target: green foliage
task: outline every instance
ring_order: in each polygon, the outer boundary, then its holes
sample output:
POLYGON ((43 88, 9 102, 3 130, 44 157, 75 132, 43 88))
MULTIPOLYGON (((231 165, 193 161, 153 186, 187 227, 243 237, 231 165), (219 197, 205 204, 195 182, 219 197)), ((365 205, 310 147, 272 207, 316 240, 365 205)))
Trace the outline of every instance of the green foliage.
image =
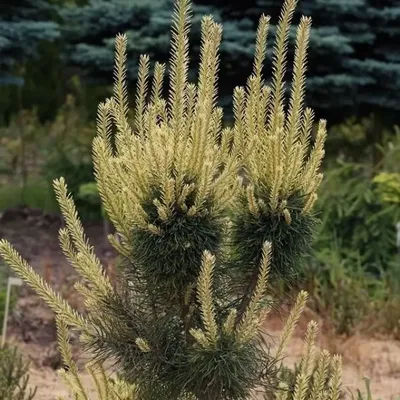
POLYGON ((398 285, 400 280, 399 255, 396 243, 396 223, 400 220, 399 193, 400 142, 397 127, 380 133, 381 145, 368 143, 369 132, 374 126, 374 118, 367 118, 360 121, 350 120, 331 129, 331 136, 328 146, 340 148, 339 161, 329 161, 321 191, 320 210, 324 210, 320 232, 317 236, 316 253, 306 266, 305 271, 306 286, 315 299, 314 307, 317 311, 329 316, 334 327, 339 333, 352 334, 355 329, 365 329, 369 332, 379 331, 389 333, 397 337, 399 333, 399 308, 398 285), (374 162, 373 152, 378 153, 379 163, 374 162))
POLYGON ((57 17, 58 11, 56 7, 47 0, 5 0, 1 2, 0 13, 0 85, 2 92, 2 96, 0 100, 0 124, 7 123, 12 117, 23 109, 37 108, 40 119, 54 117, 54 110, 61 106, 64 95, 65 81, 63 77, 64 64, 60 53, 61 47, 60 42, 61 30, 57 17))
POLYGON ((14 117, 8 126, 0 128, 0 138, 2 145, 0 149, 1 171, 1 179, 4 183, 1 188, 0 207, 5 208, 20 205, 26 205, 54 212, 55 197, 51 192, 51 183, 55 178, 62 176, 66 177, 70 183, 70 187, 77 199, 79 209, 85 219, 100 218, 101 214, 100 202, 86 196, 78 196, 81 185, 94 180, 93 169, 91 161, 91 142, 95 133, 95 127, 86 121, 86 117, 73 96, 68 96, 64 104, 59 110, 53 122, 40 123, 36 110, 24 110, 14 117))
MULTIPOLYGON (((370 0, 354 0, 347 2, 328 0, 301 0, 298 5, 297 14, 311 16, 314 22, 310 40, 310 63, 311 69, 307 83, 308 93, 308 103, 314 108, 324 111, 325 116, 329 113, 334 117, 346 115, 365 115, 372 111, 386 110, 397 111, 400 106, 398 100, 400 68, 398 52, 398 44, 400 40, 400 31, 396 22, 399 11, 398 3, 388 0, 378 1, 370 0), (325 62, 329 57, 329 63, 325 62)), ((229 53, 234 53, 247 42, 247 52, 241 52, 242 62, 248 66, 251 59, 251 34, 259 14, 267 10, 273 19, 278 15, 282 2, 278 0, 254 0, 245 4, 233 3, 227 5, 222 2, 223 7, 222 14, 232 31, 232 35, 236 32, 237 38, 229 53)), ((238 81, 239 69, 236 76, 231 76, 232 81, 238 81)), ((209 0, 201 2, 208 4, 209 0)))
MULTIPOLYGON (((111 5, 105 0, 88 2, 85 7, 71 7, 63 11, 65 22, 65 36, 68 43, 67 53, 70 64, 80 67, 88 78, 97 82, 107 80, 112 69, 113 53, 112 42, 116 32, 125 31, 129 37, 128 58, 129 67, 127 73, 128 79, 132 81, 136 80, 138 69, 137 56, 142 53, 156 55, 160 63, 168 60, 169 27, 170 19, 169 10, 172 2, 168 0, 159 0, 150 2, 119 0, 111 5), (110 15, 106 20, 100 17, 104 15, 110 15)), ((221 46, 221 73, 219 78, 220 100, 221 105, 230 105, 232 89, 232 82, 244 83, 250 69, 254 50, 253 38, 258 16, 267 9, 276 18, 281 6, 281 2, 275 1, 267 7, 263 4, 249 4, 245 7, 240 7, 240 15, 234 5, 214 7, 208 2, 200 2, 193 7, 194 22, 198 22, 201 14, 212 13, 217 21, 224 21, 224 40, 221 46)), ((317 53, 313 58, 312 75, 316 72, 314 68, 321 71, 317 77, 311 76, 311 89, 310 100, 317 109, 321 106, 321 102, 313 97, 332 93, 333 89, 345 92, 351 87, 350 77, 335 70, 338 66, 331 63, 327 66, 323 61, 325 58, 317 53), (331 69, 327 75, 327 68, 331 69)), ((317 52, 342 56, 342 48, 348 41, 346 33, 340 32, 340 28, 322 27, 318 26, 313 33, 313 52, 317 52)), ((199 47, 198 42, 201 35, 195 23, 192 31, 193 47, 191 57, 194 66, 199 59, 199 47)), ((312 15, 320 24, 322 19, 320 13, 331 23, 331 14, 327 15, 323 11, 323 7, 319 4, 312 15)), ((300 2, 301 12, 310 13, 310 7, 305 0, 300 2)), ((335 94, 328 99, 330 108, 337 103, 335 94)), ((337 15, 345 15, 337 6, 337 15)), ((195 72, 192 68, 189 75, 194 76, 195 72)))
POLYGON ((90 151, 95 129, 93 123, 89 123, 86 119, 85 111, 79 107, 74 96, 68 95, 63 106, 59 110, 54 120, 47 127, 49 136, 48 143, 52 151, 57 154, 61 153, 65 157, 77 162, 78 160, 83 163, 91 163, 91 158, 90 151))
POLYGON ((106 79, 109 83, 109 77, 113 67, 113 43, 115 35, 122 31, 126 32, 130 38, 130 60, 128 76, 131 80, 137 77, 138 67, 137 58, 140 53, 156 54, 160 57, 160 61, 168 55, 168 45, 169 41, 168 32, 171 1, 167 0, 158 0, 149 2, 141 1, 118 0, 111 3, 105 0, 96 0, 79 7, 67 7, 62 10, 64 22, 63 32, 68 44, 66 51, 69 62, 73 65, 81 67, 84 71, 85 75, 98 82, 106 79))
POLYGON ((386 203, 382 201, 374 183, 369 175, 367 166, 350 163, 340 163, 338 168, 327 171, 321 193, 320 207, 325 210, 322 216, 322 225, 317 242, 317 248, 328 247, 329 242, 334 238, 343 257, 355 250, 359 252, 361 262, 365 270, 375 273, 389 264, 397 254, 395 223, 399 220, 399 205, 386 203))
POLYGON ((38 52, 38 46, 41 41, 52 41, 58 39, 60 35, 59 25, 52 20, 54 11, 47 1, 43 0, 20 0, 16 2, 12 0, 7 0, 2 2, 2 6, 0 9, 0 85, 9 84, 15 84, 19 85, 23 84, 23 76, 18 75, 18 66, 22 64, 27 60, 36 56, 38 52))
POLYGON ((400 255, 394 256, 393 261, 380 270, 376 274, 365 271, 365 267, 361 262, 361 258, 357 251, 349 249, 345 254, 332 239, 332 247, 316 251, 313 257, 308 260, 302 273, 303 281, 303 286, 310 294, 312 298, 311 306, 313 310, 327 319, 327 323, 334 329, 335 333, 349 336, 359 331, 371 334, 381 333, 390 335, 398 338, 400 333, 400 298, 399 294, 400 286, 400 255))
POLYGON ((88 182, 90 183, 85 183, 80 185, 77 197, 90 203, 94 205, 99 205, 100 203, 100 197, 98 191, 97 186, 95 182, 88 182))
POLYGON ((397 126, 388 128, 387 122, 375 114, 371 114, 367 117, 359 118, 354 117, 349 118, 338 124, 331 126, 329 130, 326 147, 330 155, 326 161, 326 165, 335 168, 335 161, 339 159, 346 162, 362 164, 369 166, 371 170, 376 169, 381 169, 390 170, 395 166, 399 159, 399 134, 397 126))
POLYGON ((392 172, 399 173, 400 171, 400 126, 394 126, 394 129, 389 138, 385 141, 384 146, 381 146, 384 156, 382 160, 381 169, 388 172, 392 172))
POLYGON ((17 184, 24 189, 27 183, 28 176, 30 175, 30 169, 37 167, 40 161, 41 153, 36 145, 44 133, 43 127, 38 118, 36 110, 22 110, 20 113, 13 117, 8 126, 0 128, 0 138, 2 146, 0 150, 0 155, 3 163, 2 170, 3 173, 12 177, 17 184))
POLYGON ((0 186, 0 210, 5 210, 9 208, 14 208, 20 206, 21 204, 28 207, 40 209, 46 212, 56 213, 59 209, 53 192, 47 181, 40 179, 32 179, 34 178, 28 180, 25 187, 21 188, 18 184, 11 182, 0 186))
POLYGON ((369 138, 374 127, 374 117, 372 116, 366 117, 359 119, 353 116, 340 123, 330 127, 327 140, 327 149, 331 151, 327 153, 334 157, 349 162, 372 162, 372 153, 377 143, 377 137, 369 138))
POLYGON ((4 400, 32 400, 36 393, 36 389, 28 389, 29 376, 28 373, 29 368, 29 364, 25 362, 22 356, 16 347, 11 347, 7 346, 0 349, 0 398, 4 400))
POLYGON ((92 180, 93 178, 93 169, 91 163, 81 163, 78 161, 73 161, 65 154, 53 154, 47 162, 45 166, 47 181, 50 188, 50 182, 57 177, 62 176, 69 180, 71 183, 71 192, 74 193, 77 199, 77 206, 84 219, 95 219, 100 217, 100 209, 99 204, 92 205, 92 197, 82 196, 79 195, 81 185, 92 180))
POLYGON ((317 239, 315 256, 309 260, 304 271, 306 286, 314 299, 314 309, 324 315, 328 315, 332 324, 339 333, 352 334, 355 329, 389 333, 398 337, 399 331, 399 298, 398 294, 400 280, 399 255, 396 243, 396 224, 400 218, 398 178, 400 161, 400 138, 397 127, 391 130, 384 130, 378 135, 381 139, 381 145, 369 141, 369 131, 374 128, 374 117, 358 121, 354 119, 332 128, 328 146, 340 148, 339 160, 329 162, 321 192, 320 210, 325 210, 322 214, 322 225, 317 239), (373 152, 378 153, 379 162, 375 163, 373 152))
MULTIPOLYGON (((131 83, 136 80, 138 71, 137 56, 142 53, 156 55, 160 62, 168 61, 169 24, 171 0, 136 1, 120 0, 109 2, 105 0, 81 1, 7 0, 0 11, 0 73, 3 82, 25 84, 21 91, 6 89, 10 96, 1 99, 8 116, 20 107, 31 108, 36 101, 41 118, 51 118, 54 113, 54 107, 60 105, 65 95, 69 90, 70 66, 78 67, 78 74, 85 77, 87 82, 108 83, 113 61, 112 43, 114 36, 119 32, 126 31, 130 40, 128 77, 131 83), (51 71, 43 67, 52 64, 51 71)), ((378 4, 373 0, 354 0, 348 4, 344 2, 304 0, 299 2, 298 14, 311 15, 316 24, 311 35, 310 58, 311 70, 308 83, 308 104, 339 120, 345 115, 366 115, 370 112, 394 114, 399 108, 397 98, 400 69, 397 47, 400 34, 395 22, 398 15, 398 6, 390 0, 384 0, 378 4)), ((213 14, 217 21, 224 21, 224 41, 221 47, 220 105, 229 105, 233 87, 232 82, 244 83, 251 66, 254 49, 253 37, 259 15, 267 9, 273 20, 278 16, 281 5, 280 0, 254 0, 241 4, 199 0, 194 7, 194 18, 197 22, 204 13, 213 14)), ((198 62, 200 31, 194 24, 194 42, 192 58, 194 63, 198 62)), ((190 77, 194 78, 195 72, 190 64, 190 77)), ((271 28, 272 34, 277 30, 275 26, 271 28)), ((291 36, 292 42, 295 36, 293 30, 291 36)), ((390 123, 384 115, 384 123, 390 123)))
POLYGON ((12 118, 8 126, 0 128, 0 140, 1 144, 0 151, 1 168, 0 179, 2 183, 0 187, 0 209, 5 209, 9 207, 15 207, 19 205, 27 205, 33 207, 38 207, 47 210, 54 210, 55 199, 48 186, 38 174, 44 153, 38 145, 43 139, 46 133, 45 127, 40 122, 36 110, 24 110, 12 118))
POLYGON ((382 201, 386 203, 393 204, 391 203, 400 204, 400 173, 394 173, 380 172, 373 180, 374 183, 378 184, 377 190, 382 201))
POLYGON ((372 302, 373 310, 371 313, 372 318, 367 330, 369 332, 376 332, 389 333, 397 339, 400 339, 400 252, 386 271, 382 273, 381 279, 378 283, 376 289, 370 299, 372 302))
MULTIPOLYGON (((221 254, 222 236, 224 225, 224 215, 209 212, 194 216, 189 216, 179 204, 172 204, 173 216, 166 221, 161 219, 157 212, 152 199, 159 197, 161 193, 155 193, 150 198, 148 202, 144 202, 143 208, 149 215, 155 226, 163 231, 163 236, 153 232, 134 228, 132 234, 132 249, 135 255, 135 262, 141 265, 143 276, 151 288, 158 288, 156 297, 159 301, 176 302, 195 281, 199 273, 203 254, 206 250, 214 254, 221 254)), ((185 203, 186 210, 194 206, 196 192, 193 192, 187 199, 185 203)))
POLYGON ((349 253, 345 257, 335 245, 330 248, 319 250, 315 255, 306 265, 303 272, 304 285, 312 297, 312 306, 314 310, 328 319, 328 323, 332 326, 337 334, 351 335, 375 310, 374 305, 374 295, 376 300, 379 292, 384 288, 381 281, 364 270, 360 262, 357 252, 349 253))
POLYGON ((76 196, 78 208, 84 219, 95 219, 101 216, 100 202, 94 203, 92 197, 82 196, 78 196, 82 185, 94 180, 93 169, 91 161, 91 142, 95 133, 95 128, 90 124, 86 122, 86 119, 77 105, 74 97, 68 96, 64 105, 59 111, 54 121, 46 127, 49 136, 46 139, 48 152, 45 156, 45 161, 42 169, 50 185, 53 180, 61 176, 65 177, 68 180, 71 192, 76 196))
POLYGON ((62 45, 59 40, 58 42, 41 41, 38 47, 38 53, 36 57, 26 62, 21 73, 24 79, 24 85, 21 87, 9 86, 3 88, 8 95, 8 98, 3 100, 5 103, 4 111, 5 117, 9 119, 19 108, 28 109, 36 108, 40 121, 49 121, 54 119, 58 109, 63 106, 66 92, 74 91, 69 78, 69 73, 65 68, 62 55, 62 45), (46 66, 52 66, 48 69, 46 66))
MULTIPOLYGON (((168 60, 169 25, 171 0, 141 1, 118 0, 111 3, 105 0, 87 1, 37 1, 27 0, 16 2, 7 0, 0 12, 0 50, 1 60, 0 74, 3 82, 26 84, 21 92, 6 90, 12 95, 2 100, 8 116, 21 106, 29 109, 36 101, 41 116, 47 119, 53 116, 55 105, 60 105, 65 94, 71 91, 68 82, 70 66, 78 67, 78 73, 91 83, 108 83, 113 61, 112 43, 115 35, 123 30, 130 37, 128 79, 132 82, 136 81, 138 70, 137 55, 144 53, 157 56, 158 61, 164 62, 168 60), (50 72, 42 67, 51 63, 53 67, 50 72)), ((377 4, 372 0, 354 0, 350 3, 303 0, 299 2, 299 14, 310 15, 316 23, 311 36, 310 59, 311 70, 308 83, 308 104, 339 120, 344 115, 367 115, 370 111, 391 113, 399 109, 397 98, 400 71, 397 47, 400 33, 395 23, 399 8, 389 0, 377 4), (325 63, 328 55, 331 62, 325 63)), ((217 21, 224 21, 224 41, 221 46, 220 105, 229 105, 233 87, 232 82, 244 83, 251 66, 254 49, 253 39, 258 16, 267 9, 273 19, 278 16, 281 5, 280 0, 253 0, 243 5, 232 3, 199 0, 194 7, 194 18, 197 22, 204 13, 213 14, 217 21)), ((192 62, 198 62, 200 30, 194 24, 192 62)), ((194 77, 195 72, 190 64, 190 77, 194 77)), ((384 122, 388 124, 388 117, 384 115, 384 122)), ((271 30, 273 35, 276 30, 275 26, 271 30)), ((295 37, 292 30, 291 41, 295 37)))
MULTIPOLYGON (((205 349, 187 336, 185 324, 176 314, 169 299, 163 299, 170 311, 165 311, 165 316, 151 317, 142 312, 139 307, 144 305, 134 303, 143 302, 143 293, 125 293, 125 301, 121 303, 122 297, 111 304, 107 304, 107 309, 111 312, 119 312, 125 319, 109 324, 97 319, 94 321, 99 328, 90 348, 101 349, 97 356, 101 359, 113 358, 117 361, 125 380, 137 383, 140 398, 153 399, 181 399, 182 394, 180 388, 184 387, 187 392, 196 394, 196 399, 229 399, 236 398, 245 400, 250 390, 259 382, 266 386, 271 385, 272 377, 276 372, 276 366, 273 357, 259 351, 260 342, 254 341, 238 346, 233 335, 224 335, 218 342, 217 347, 213 352, 205 349), (135 342, 129 343, 126 336, 122 335, 123 323, 130 326, 130 335, 148 338, 147 342, 152 351, 144 352, 139 349, 135 342), (211 375, 217 384, 210 387, 209 381, 211 375), (192 344, 189 347, 187 341, 192 344)), ((195 318, 200 324, 200 316, 195 314, 195 318)), ((226 313, 217 317, 222 320, 226 313)))
POLYGON ((276 244, 271 263, 271 279, 276 280, 283 280, 289 284, 298 280, 299 274, 303 267, 303 260, 310 252, 314 234, 318 221, 315 216, 302 214, 304 199, 296 192, 287 200, 287 208, 290 212, 292 222, 288 223, 283 214, 278 215, 271 210, 263 212, 261 216, 254 216, 244 205, 246 199, 242 199, 243 205, 238 207, 238 211, 234 217, 232 240, 238 255, 232 266, 234 269, 239 268, 243 270, 244 274, 248 279, 255 266, 260 264, 262 243, 269 241, 276 244), (239 266, 235 268, 235 263, 239 266))
POLYGON ((261 376, 265 378, 261 381, 264 386, 272 385, 270 381, 274 373, 274 369, 273 360, 266 355, 259 352, 258 347, 262 344, 254 343, 250 343, 240 347, 232 343, 232 338, 227 337, 223 340, 219 341, 216 351, 210 352, 203 349, 193 350, 189 356, 190 373, 187 369, 183 382, 187 382, 187 387, 191 392, 196 394, 198 399, 219 399, 223 400, 236 399, 246 400, 251 390, 259 384, 260 380, 255 377, 261 376), (214 386, 212 392, 208 388, 210 375, 220 384, 214 386))

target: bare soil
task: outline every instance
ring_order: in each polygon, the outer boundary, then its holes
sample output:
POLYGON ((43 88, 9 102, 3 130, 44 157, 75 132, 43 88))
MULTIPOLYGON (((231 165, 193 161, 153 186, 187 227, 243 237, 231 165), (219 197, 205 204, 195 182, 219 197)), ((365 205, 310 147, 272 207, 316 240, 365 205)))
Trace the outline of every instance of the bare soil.
MULTIPOLYGON (((332 334, 326 322, 309 311, 304 315, 292 340, 287 349, 287 364, 292 365, 298 361, 302 353, 302 340, 308 320, 317 319, 322 327, 318 345, 334 353, 341 353, 344 361, 344 385, 355 391, 356 387, 364 391, 363 376, 371 377, 373 400, 394 400, 400 397, 400 342, 386 337, 369 337, 358 334, 350 338, 338 337, 332 334)), ((69 394, 56 371, 60 366, 60 358, 56 348, 56 334, 53 315, 45 305, 25 286, 19 291, 18 299, 11 316, 9 328, 9 339, 19 345, 26 357, 31 359, 30 384, 38 387, 37 400, 52 400, 60 396, 67 399, 69 394)), ((76 275, 63 256, 58 244, 58 230, 63 222, 56 216, 44 217, 38 213, 35 218, 27 212, 25 216, 17 213, 0 220, 0 238, 8 239, 37 272, 41 274, 77 308, 82 308, 81 300, 72 288, 76 275)), ((86 232, 98 255, 105 266, 111 265, 115 256, 105 239, 101 222, 85 225, 86 232)), ((273 314, 264 326, 272 341, 278 338, 285 318, 273 314)), ((85 384, 95 400, 93 384, 87 374, 83 372, 82 376, 85 384)))
MULTIPOLYGON (((358 388, 365 395, 365 385, 363 381, 364 376, 371 379, 372 400, 398 400, 400 396, 400 341, 385 337, 374 337, 357 334, 347 338, 334 335, 323 319, 314 315, 307 309, 300 321, 295 333, 286 350, 285 359, 288 366, 292 366, 299 361, 303 353, 303 340, 308 322, 313 319, 319 322, 320 332, 317 346, 321 349, 326 349, 332 354, 340 354, 343 359, 343 384, 345 388, 351 390, 355 395, 358 388)), ((272 316, 270 320, 265 323, 265 330, 275 338, 279 337, 284 321, 276 316, 272 316)))

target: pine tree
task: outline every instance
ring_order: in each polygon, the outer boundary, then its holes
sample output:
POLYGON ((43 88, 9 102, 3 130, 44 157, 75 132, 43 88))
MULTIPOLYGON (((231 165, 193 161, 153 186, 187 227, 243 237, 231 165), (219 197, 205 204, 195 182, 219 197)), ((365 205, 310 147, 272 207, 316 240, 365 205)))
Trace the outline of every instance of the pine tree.
MULTIPOLYGON (((274 355, 263 345, 262 325, 272 306, 268 296, 268 283, 295 278, 301 267, 301 260, 307 253, 316 221, 313 210, 322 176, 318 170, 324 154, 326 121, 319 121, 315 141, 311 144, 312 110, 304 107, 306 59, 311 19, 303 16, 298 25, 290 93, 286 100, 285 91, 288 34, 297 0, 285 0, 279 20, 274 49, 272 84, 267 86, 262 75, 270 17, 260 16, 252 72, 245 87, 236 87, 233 97, 235 119, 233 126, 222 128, 223 112, 217 105, 217 83, 222 26, 209 15, 202 19, 200 58, 197 84, 188 82, 190 10, 190 0, 178 0, 175 6, 171 34, 168 95, 163 97, 164 64, 155 63, 153 77, 149 83, 149 55, 140 56, 133 126, 128 120, 127 59, 127 36, 119 34, 115 41, 114 95, 98 106, 97 136, 93 142, 93 158, 97 185, 104 209, 118 232, 108 238, 122 258, 116 282, 110 282, 85 235, 63 177, 53 183, 66 225, 59 232, 61 248, 82 279, 75 287, 84 296, 87 314, 83 315, 74 310, 24 261, 7 241, 0 241, 0 254, 16 273, 28 282, 56 313, 63 357, 73 367, 68 353, 67 327, 80 330, 82 344, 93 355, 96 366, 112 359, 125 383, 142 399, 246 399, 260 386, 269 391, 277 387, 284 348, 305 305, 307 293, 300 292, 274 355)), ((311 323, 306 339, 306 354, 293 399, 304 399, 314 360, 315 323, 311 323)), ((340 364, 334 360, 330 400, 340 397, 340 364)), ((71 387, 84 399, 76 372, 74 368, 63 375, 71 387)))

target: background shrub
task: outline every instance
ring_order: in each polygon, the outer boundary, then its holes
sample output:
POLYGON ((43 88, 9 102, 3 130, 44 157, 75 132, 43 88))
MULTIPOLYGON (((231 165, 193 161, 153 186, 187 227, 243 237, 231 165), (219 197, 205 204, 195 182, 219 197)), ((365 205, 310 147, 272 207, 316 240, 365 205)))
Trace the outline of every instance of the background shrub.
POLYGON ((29 377, 28 373, 29 365, 23 358, 16 347, 5 346, 4 348, 0 348, 0 398, 3 400, 32 400, 36 393, 36 389, 28 388, 29 377))

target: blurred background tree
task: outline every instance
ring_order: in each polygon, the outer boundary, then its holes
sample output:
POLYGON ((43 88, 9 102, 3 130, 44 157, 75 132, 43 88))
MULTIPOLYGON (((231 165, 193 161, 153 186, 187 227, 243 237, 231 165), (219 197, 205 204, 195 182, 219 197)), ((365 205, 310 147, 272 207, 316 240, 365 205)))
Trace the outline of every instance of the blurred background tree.
MULTIPOLYGON (((137 62, 139 54, 145 53, 162 62, 168 57, 170 12, 173 0, 116 0, 112 2, 105 0, 5 0, 0 7, 0 82, 23 85, 25 78, 22 100, 25 107, 40 103, 38 110, 42 118, 53 118, 57 107, 63 103, 63 95, 74 89, 66 83, 74 75, 80 76, 91 93, 99 93, 92 99, 94 106, 105 92, 98 87, 110 84, 113 40, 117 32, 127 32, 129 39, 129 78, 133 84, 137 73, 137 62)), ((314 18, 310 47, 308 89, 307 103, 333 123, 351 116, 363 117, 373 112, 377 115, 371 134, 379 137, 382 125, 395 123, 400 106, 397 97, 400 87, 400 28, 396 22, 400 16, 400 6, 390 0, 301 0, 296 15, 306 14, 314 18)), ((221 51, 220 91, 222 95, 221 105, 226 105, 233 91, 233 84, 244 84, 251 67, 256 23, 261 13, 269 14, 275 22, 281 5, 281 0, 251 0, 241 3, 218 0, 196 0, 194 8, 192 60, 194 64, 198 61, 200 16, 211 13, 224 24, 224 39, 221 51)), ((268 39, 273 40, 274 26, 268 39)), ((9 99, 12 105, 7 108, 12 113, 13 100, 9 99)))
POLYGON ((54 53, 54 42, 60 39, 60 27, 57 21, 57 7, 45 0, 4 0, 0 5, 0 84, 3 95, 0 101, 0 122, 6 120, 14 113, 24 107, 32 107, 39 104, 41 109, 47 109, 49 102, 49 93, 52 101, 55 96, 50 94, 56 88, 49 84, 57 83, 58 79, 57 72, 59 68, 57 58, 54 53))
MULTIPOLYGON (((348 1, 326 0, 301 0, 296 11, 298 19, 303 14, 311 16, 313 20, 309 54, 308 101, 311 106, 323 112, 325 116, 340 118, 353 115, 366 115, 373 111, 400 111, 398 96, 400 85, 400 27, 398 23, 400 16, 400 3, 389 0, 352 0, 348 1)), ((224 31, 225 35, 238 28, 241 36, 246 32, 248 43, 254 36, 254 27, 259 15, 265 13, 272 16, 272 21, 276 21, 282 1, 278 0, 252 0, 234 3, 222 0, 198 0, 197 3, 219 7, 224 21, 229 21, 224 31)), ((248 64, 251 60, 249 51, 240 55, 248 54, 248 64)), ((240 66, 235 72, 241 75, 240 66)))
POLYGON ((54 9, 49 3, 43 0, 3 0, 0 7, 0 83, 22 85, 24 77, 19 74, 18 67, 25 62, 37 56, 39 43, 45 41, 52 41, 58 38, 60 33, 58 24, 52 20, 54 9))

